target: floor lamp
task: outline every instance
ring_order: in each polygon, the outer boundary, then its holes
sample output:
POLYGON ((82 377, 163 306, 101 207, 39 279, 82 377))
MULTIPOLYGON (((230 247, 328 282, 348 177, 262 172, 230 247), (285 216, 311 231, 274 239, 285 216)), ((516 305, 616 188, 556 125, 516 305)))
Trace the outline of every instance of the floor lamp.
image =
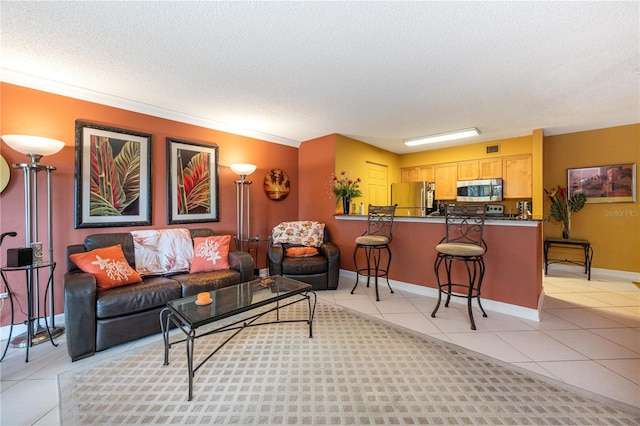
POLYGON ((232 171, 240 176, 240 179, 235 181, 237 194, 237 231, 236 240, 240 251, 250 251, 250 186, 252 182, 245 178, 256 170, 256 165, 250 164, 232 164, 230 167, 232 171), (246 225, 246 233, 245 230, 245 223, 246 225))
POLYGON ((34 322, 35 328, 22 335, 17 336, 11 343, 13 347, 22 347, 26 346, 30 336, 32 345, 44 342, 50 336, 54 338, 64 333, 64 327, 55 327, 54 300, 54 283, 52 275, 54 266, 53 259, 52 210, 51 173, 57 169, 55 167, 41 164, 40 160, 43 156, 52 155, 60 151, 65 146, 64 142, 58 140, 34 136, 20 135, 3 135, 2 138, 9 147, 29 157, 31 162, 12 164, 13 169, 23 169, 24 181, 25 235, 25 247, 33 247, 35 242, 40 242, 38 222, 38 173, 45 172, 46 178, 47 238, 46 247, 49 255, 44 257, 44 249, 40 261, 53 264, 49 267, 50 291, 50 320, 48 324, 48 330, 40 325, 40 302, 39 269, 32 269, 26 274, 28 294, 28 304, 32 304, 36 307, 34 322))

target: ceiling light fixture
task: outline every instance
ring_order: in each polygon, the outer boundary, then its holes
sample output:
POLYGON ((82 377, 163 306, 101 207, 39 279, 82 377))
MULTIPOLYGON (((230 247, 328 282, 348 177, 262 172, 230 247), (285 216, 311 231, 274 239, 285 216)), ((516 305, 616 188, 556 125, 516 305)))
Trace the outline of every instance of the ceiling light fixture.
POLYGON ((454 140, 470 137, 476 136, 480 135, 480 131, 477 128, 473 127, 471 128, 449 132, 432 135, 411 139, 404 140, 404 144, 408 146, 415 146, 425 144, 454 140))

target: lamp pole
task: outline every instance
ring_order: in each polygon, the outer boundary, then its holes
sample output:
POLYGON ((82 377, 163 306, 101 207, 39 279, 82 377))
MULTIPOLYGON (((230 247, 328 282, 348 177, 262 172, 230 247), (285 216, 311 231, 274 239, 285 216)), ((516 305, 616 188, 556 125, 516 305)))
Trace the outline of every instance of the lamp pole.
POLYGON ((235 181, 236 186, 237 212, 237 230, 236 239, 239 250, 244 251, 250 252, 250 187, 252 182, 245 178, 256 170, 256 165, 250 164, 232 164, 230 167, 232 171, 240 176, 240 179, 235 181), (245 231, 245 223, 246 225, 246 234, 245 231))

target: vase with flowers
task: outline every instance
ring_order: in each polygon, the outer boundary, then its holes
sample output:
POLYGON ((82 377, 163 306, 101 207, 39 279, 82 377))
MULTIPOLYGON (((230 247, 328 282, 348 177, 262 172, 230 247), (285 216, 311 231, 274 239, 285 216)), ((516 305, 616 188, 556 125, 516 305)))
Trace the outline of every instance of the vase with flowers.
POLYGON ((351 201, 354 198, 362 197, 362 193, 359 188, 360 178, 350 179, 347 175, 346 171, 342 171, 339 176, 333 176, 333 192, 336 198, 342 198, 343 208, 343 214, 348 214, 351 201))
POLYGON ((567 187, 563 187, 559 185, 550 190, 544 189, 546 195, 551 202, 550 213, 551 218, 562 223, 563 225, 562 236, 563 239, 570 239, 571 225, 571 213, 577 212, 583 208, 587 199, 585 195, 581 193, 575 194, 569 198, 567 187))

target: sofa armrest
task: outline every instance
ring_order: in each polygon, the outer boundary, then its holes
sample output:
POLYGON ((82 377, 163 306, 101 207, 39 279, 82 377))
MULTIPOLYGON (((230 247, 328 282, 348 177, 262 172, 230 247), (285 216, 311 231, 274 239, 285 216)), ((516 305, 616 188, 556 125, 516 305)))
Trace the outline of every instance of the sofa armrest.
POLYGON ((246 252, 237 251, 235 252, 229 252, 228 256, 229 264, 230 269, 238 270, 241 274, 241 282, 248 282, 254 278, 254 262, 252 256, 246 252))
POLYGON ((96 286, 95 277, 90 274, 82 272, 68 272, 63 276, 64 298, 64 304, 67 351, 73 362, 74 361, 93 355, 96 347, 96 286))
POLYGON ((282 275, 282 262, 284 255, 284 250, 282 244, 271 244, 268 248, 267 254, 269 266, 269 275, 282 275))
POLYGON ((340 265, 340 250, 338 246, 334 243, 325 241, 320 247, 320 253, 327 259, 328 263, 328 289, 336 289, 338 285, 340 265))

